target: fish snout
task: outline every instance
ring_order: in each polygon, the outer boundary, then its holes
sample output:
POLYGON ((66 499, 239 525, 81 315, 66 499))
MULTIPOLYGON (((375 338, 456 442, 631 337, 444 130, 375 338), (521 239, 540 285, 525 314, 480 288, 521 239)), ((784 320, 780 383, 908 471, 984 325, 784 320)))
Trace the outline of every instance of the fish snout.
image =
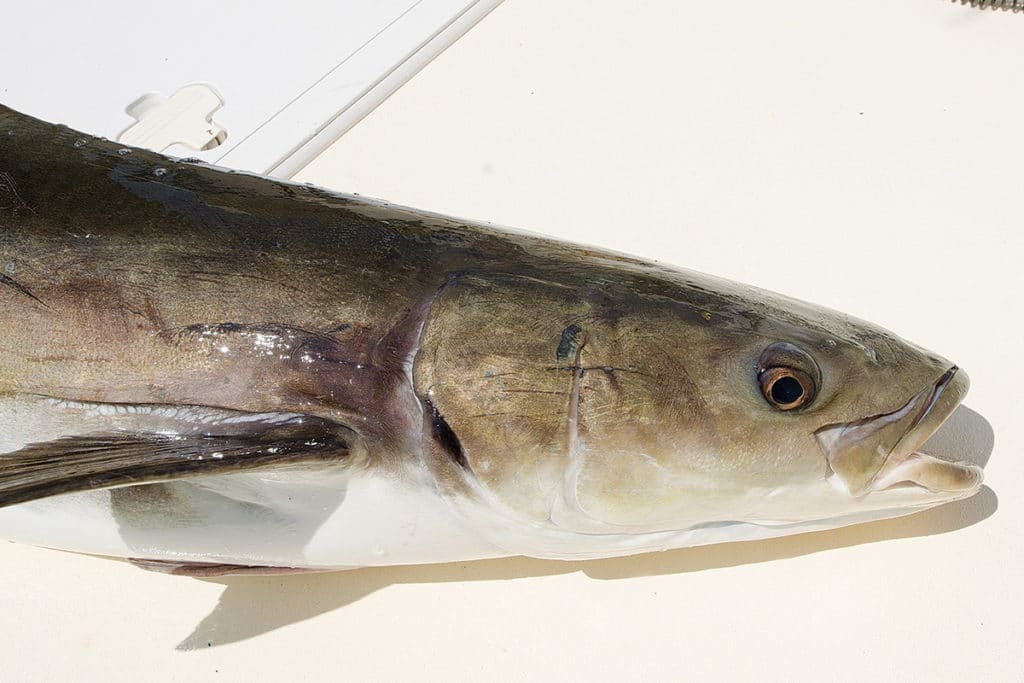
POLYGON ((816 432, 817 439, 825 453, 831 481, 855 497, 905 484, 914 485, 935 493, 971 494, 981 488, 983 469, 970 463, 946 461, 917 451, 952 413, 963 399, 969 389, 969 378, 963 370, 952 365, 932 384, 923 389, 894 411, 876 415, 853 422, 829 425, 816 432))

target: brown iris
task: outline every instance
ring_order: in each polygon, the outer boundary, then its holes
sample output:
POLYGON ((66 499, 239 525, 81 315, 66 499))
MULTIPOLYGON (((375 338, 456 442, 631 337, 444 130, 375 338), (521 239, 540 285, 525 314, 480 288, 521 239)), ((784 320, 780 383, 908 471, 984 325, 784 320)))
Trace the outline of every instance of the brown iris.
POLYGON ((800 370, 789 367, 770 367, 764 369, 759 376, 762 393, 767 401, 775 408, 785 411, 797 409, 805 405, 813 398, 815 391, 814 382, 808 374, 800 370))

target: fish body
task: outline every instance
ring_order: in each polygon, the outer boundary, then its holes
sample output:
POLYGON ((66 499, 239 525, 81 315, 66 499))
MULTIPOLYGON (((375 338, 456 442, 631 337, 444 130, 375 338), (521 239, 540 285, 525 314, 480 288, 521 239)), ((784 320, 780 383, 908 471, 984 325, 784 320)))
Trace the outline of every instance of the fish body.
POLYGON ((0 536, 53 547, 144 560, 152 567, 321 569, 523 555, 573 560, 786 534, 902 514, 972 495, 981 485, 977 466, 937 460, 916 450, 961 401, 967 376, 953 364, 865 322, 744 285, 617 254, 126 148, 0 107, 0 536))

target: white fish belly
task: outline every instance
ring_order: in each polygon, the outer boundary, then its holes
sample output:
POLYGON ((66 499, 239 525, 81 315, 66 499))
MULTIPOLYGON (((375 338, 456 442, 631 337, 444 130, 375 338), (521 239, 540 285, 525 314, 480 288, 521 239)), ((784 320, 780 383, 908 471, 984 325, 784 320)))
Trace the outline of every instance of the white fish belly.
POLYGON ((453 513, 447 504, 431 490, 413 488, 406 482, 370 476, 351 478, 337 496, 305 482, 263 480, 249 473, 62 495, 0 509, 0 537, 33 545, 108 556, 172 561, 296 567, 329 568, 428 563, 496 557, 509 554, 484 540, 453 513))
MULTIPOLYGON (((218 475, 60 495, 0 509, 0 538, 65 550, 121 557, 188 562, 323 568, 442 562, 508 555, 481 537, 440 497, 426 474, 412 467, 406 472, 383 475, 372 469, 353 472, 284 467, 259 471, 218 475)), ((30 443, 47 441, 71 435, 128 428, 157 429, 170 419, 165 416, 125 409, 103 411, 30 397, 0 399, 0 454, 15 451, 30 443)))

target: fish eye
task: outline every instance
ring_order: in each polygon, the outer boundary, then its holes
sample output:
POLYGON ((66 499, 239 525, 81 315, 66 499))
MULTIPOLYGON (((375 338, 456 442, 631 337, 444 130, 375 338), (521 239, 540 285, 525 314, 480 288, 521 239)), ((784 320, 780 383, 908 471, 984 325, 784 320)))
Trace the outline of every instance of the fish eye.
POLYGON ((802 407, 813 397, 814 391, 813 382, 807 374, 797 369, 785 367, 773 367, 765 370, 760 377, 762 392, 766 400, 774 407, 780 410, 787 411, 802 407))
POLYGON ((765 349, 758 362, 757 377, 763 397, 770 405, 778 410, 787 411, 795 410, 809 405, 816 395, 821 376, 818 366, 810 355, 795 345, 785 342, 778 342, 765 349))

